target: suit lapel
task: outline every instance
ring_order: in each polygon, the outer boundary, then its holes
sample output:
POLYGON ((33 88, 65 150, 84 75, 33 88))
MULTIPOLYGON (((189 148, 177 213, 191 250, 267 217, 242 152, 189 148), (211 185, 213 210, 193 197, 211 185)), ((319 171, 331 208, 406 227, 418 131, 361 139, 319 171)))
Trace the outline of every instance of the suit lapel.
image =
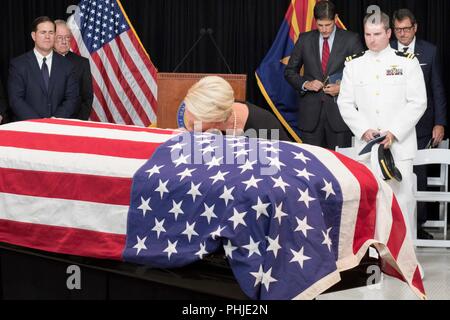
POLYGON ((320 33, 316 30, 315 30, 313 38, 312 48, 312 52, 314 59, 316 62, 316 66, 319 73, 320 74, 322 74, 321 58, 320 54, 319 43, 319 39, 320 33))
POLYGON ((36 56, 33 51, 29 51, 28 57, 28 61, 33 78, 37 80, 42 90, 46 95, 47 93, 47 92, 39 65, 36 56))
POLYGON ((334 36, 333 44, 327 66, 326 71, 327 75, 329 75, 334 68, 333 68, 336 63, 338 56, 343 44, 342 37, 342 33, 340 29, 336 27, 335 38, 334 36))
POLYGON ((59 68, 59 60, 55 53, 53 53, 52 62, 51 72, 50 74, 48 92, 48 93, 50 97, 54 87, 57 80, 57 72, 56 72, 59 68))

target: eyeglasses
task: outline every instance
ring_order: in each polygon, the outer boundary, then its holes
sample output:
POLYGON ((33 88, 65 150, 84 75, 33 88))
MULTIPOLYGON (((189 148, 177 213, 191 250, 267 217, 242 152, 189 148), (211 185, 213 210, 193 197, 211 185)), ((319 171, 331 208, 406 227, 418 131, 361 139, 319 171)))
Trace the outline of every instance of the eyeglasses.
POLYGON ((413 25, 409 27, 399 28, 394 28, 394 30, 396 33, 407 32, 411 32, 413 30, 414 26, 415 25, 413 25))
POLYGON ((70 36, 56 36, 56 41, 61 42, 63 42, 65 40, 66 42, 70 42, 70 41, 72 37, 70 36))

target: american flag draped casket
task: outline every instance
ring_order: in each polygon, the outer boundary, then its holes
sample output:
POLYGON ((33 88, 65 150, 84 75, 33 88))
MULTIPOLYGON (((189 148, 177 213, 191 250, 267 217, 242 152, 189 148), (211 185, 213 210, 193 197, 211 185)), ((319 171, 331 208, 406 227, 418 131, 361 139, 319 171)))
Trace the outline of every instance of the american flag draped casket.
POLYGON ((166 130, 58 119, 44 119, 12 123, 0 126, 0 242, 59 253, 132 262, 160 268, 182 267, 223 248, 231 268, 242 290, 252 299, 312 299, 340 280, 339 272, 355 267, 372 244, 379 251, 384 272, 405 281, 420 298, 426 298, 411 240, 407 236, 402 214, 390 188, 361 164, 328 150, 308 145, 239 137, 184 133, 166 130))

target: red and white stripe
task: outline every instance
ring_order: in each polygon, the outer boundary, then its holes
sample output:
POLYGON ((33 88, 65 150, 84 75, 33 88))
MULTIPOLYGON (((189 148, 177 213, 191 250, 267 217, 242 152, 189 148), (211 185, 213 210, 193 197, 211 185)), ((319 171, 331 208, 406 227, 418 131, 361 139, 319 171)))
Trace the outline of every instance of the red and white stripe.
POLYGON ((74 37, 73 50, 83 56, 89 59, 92 73, 94 98, 91 119, 97 121, 124 124, 132 124, 140 126, 147 126, 156 122, 157 98, 157 88, 156 79, 157 71, 132 29, 123 33, 91 55, 84 43, 79 29, 73 20, 68 21, 74 37))
POLYGON ((43 119, 6 124, 0 127, 0 241, 33 248, 61 253, 112 259, 121 259, 121 254, 125 244, 127 215, 133 174, 141 167, 159 145, 175 135, 173 131, 121 125, 58 119, 43 119))
POLYGON ((412 241, 406 231, 406 225, 400 208, 391 188, 382 179, 377 179, 367 167, 340 154, 318 147, 302 144, 300 147, 311 152, 329 169, 340 183, 343 197, 343 204, 340 227, 339 246, 337 265, 339 271, 348 270, 358 265, 370 245, 374 245, 379 252, 381 257, 386 263, 383 267, 384 272, 405 281, 420 298, 426 298, 412 241))

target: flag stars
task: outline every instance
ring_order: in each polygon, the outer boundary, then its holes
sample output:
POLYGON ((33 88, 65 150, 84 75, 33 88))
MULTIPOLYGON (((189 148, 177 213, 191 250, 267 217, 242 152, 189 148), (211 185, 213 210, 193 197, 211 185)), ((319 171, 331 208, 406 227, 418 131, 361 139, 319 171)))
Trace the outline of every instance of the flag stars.
POLYGON ((267 157, 268 160, 269 158, 269 163, 270 167, 274 166, 280 171, 282 166, 286 166, 285 164, 280 161, 278 156, 274 157, 267 157))
POLYGON ((230 257, 228 258, 232 259, 232 252, 238 248, 234 246, 233 247, 230 240, 229 239, 227 244, 223 246, 225 253, 226 257, 230 257))
POLYGON ((265 216, 269 217, 269 215, 267 211, 267 208, 270 204, 270 202, 266 203, 263 203, 260 198, 259 195, 257 199, 257 204, 252 206, 252 209, 255 210, 257 217, 256 215, 256 220, 258 220, 261 215, 265 215, 265 216))
POLYGON ((165 230, 164 225, 165 219, 162 219, 160 222, 156 217, 155 219, 155 223, 154 227, 150 230, 157 232, 157 239, 159 239, 160 235, 162 232, 166 232, 166 228, 165 230))
POLYGON ((300 171, 301 170, 294 169, 297 173, 297 177, 303 177, 307 180, 310 181, 309 177, 312 176, 316 176, 313 174, 309 173, 306 169, 305 167, 304 169, 300 171))
POLYGON ((143 217, 145 218, 146 212, 148 211, 152 211, 152 210, 149 204, 151 198, 149 197, 146 201, 142 196, 141 199, 141 205, 136 209, 142 210, 143 217))
POLYGON ((269 289, 270 283, 275 282, 278 280, 276 279, 271 276, 272 268, 272 267, 268 269, 267 272, 263 273, 262 275, 261 282, 264 286, 267 292, 269 289))
POLYGON ((277 178, 276 179, 272 177, 271 178, 274 182, 273 188, 274 186, 274 188, 278 187, 282 189, 284 193, 286 191, 285 187, 289 187, 290 185, 283 180, 281 176, 277 178))
POLYGON ((164 167, 164 165, 159 166, 155 165, 150 169, 145 171, 145 172, 149 174, 148 178, 150 179, 151 178, 153 174, 160 174, 160 169, 164 167))
POLYGON ((181 233, 187 236, 188 238, 189 243, 191 242, 191 238, 192 236, 196 236, 200 235, 195 231, 195 226, 196 222, 194 222, 191 224, 190 225, 187 221, 186 224, 186 229, 181 233))
POLYGON ((156 191, 160 193, 161 200, 163 197, 164 193, 169 193, 169 190, 167 188, 167 182, 168 184, 169 180, 167 180, 164 182, 163 183, 161 179, 159 179, 159 186, 153 191, 156 191))
POLYGON ((234 222, 233 223, 233 230, 235 230, 236 229, 238 225, 243 224, 241 225, 247 226, 245 220, 244 222, 244 218, 247 212, 246 211, 242 212, 238 212, 236 208, 233 208, 233 216, 227 220, 234 222))
POLYGON ((162 251, 165 252, 168 254, 168 260, 170 260, 172 254, 177 253, 176 247, 177 245, 178 240, 173 243, 169 240, 168 241, 168 245, 165 250, 162 251))
POLYGON ((274 239, 267 237, 267 239, 269 242, 269 246, 267 247, 267 251, 272 251, 274 255, 275 259, 277 256, 278 250, 282 248, 279 244, 279 235, 274 239))
POLYGON ((324 237, 324 239, 322 243, 323 244, 327 245, 329 251, 331 252, 331 250, 332 242, 330 237, 329 234, 332 228, 330 228, 332 227, 328 228, 326 234, 322 229, 322 233, 324 237))
POLYGON ((226 228, 226 226, 222 227, 219 225, 217 229, 211 233, 210 234, 212 239, 216 240, 216 238, 221 236, 221 232, 226 228))
POLYGON ((214 185, 217 181, 222 180, 220 181, 225 181, 225 176, 230 172, 223 172, 223 173, 219 170, 217 174, 209 178, 213 180, 212 184, 214 185))
POLYGON ((299 203, 300 201, 304 203, 305 204, 308 209, 309 207, 309 202, 312 201, 317 200, 314 198, 309 196, 309 190, 307 187, 304 191, 298 188, 297 188, 300 194, 300 198, 298 199, 299 203))
POLYGON ((188 164, 188 157, 189 159, 190 155, 180 155, 176 160, 172 160, 172 161, 175 165, 175 167, 177 167, 182 164, 188 164))
POLYGON ((205 211, 199 216, 203 216, 207 218, 208 223, 209 225, 212 218, 217 218, 217 216, 214 212, 214 210, 215 204, 214 204, 210 207, 205 203, 204 202, 205 211))
POLYGON ((260 265, 258 271, 256 272, 250 272, 250 273, 254 278, 255 276, 255 280, 254 287, 255 287, 260 283, 261 283, 264 272, 263 271, 262 265, 260 265))
POLYGON ((313 228, 307 224, 307 216, 305 216, 304 219, 299 219, 297 216, 296 218, 298 225, 295 231, 301 231, 306 238, 307 236, 307 232, 308 230, 312 230, 315 228, 313 228))
POLYGON ((257 183, 263 180, 264 179, 257 179, 252 175, 250 179, 242 182, 242 183, 246 185, 245 191, 251 187, 253 187, 257 189, 258 187, 257 183))
POLYGON ((336 195, 333 189, 332 182, 328 182, 324 179, 323 178, 324 183, 324 187, 321 190, 327 193, 325 199, 327 200, 330 195, 336 195))
POLYGON ((279 224, 281 224, 281 219, 286 216, 289 216, 284 212, 282 211, 282 207, 283 203, 280 203, 280 204, 276 206, 276 211, 274 217, 274 219, 278 219, 279 224))
POLYGON ((192 196, 192 197, 194 203, 197 196, 201 196, 202 194, 199 190, 201 183, 200 183, 196 185, 192 182, 191 183, 191 187, 189 191, 186 193, 192 196))
POLYGON ((239 166, 239 167, 237 168, 242 169, 241 174, 247 171, 248 170, 253 170, 253 165, 256 164, 257 161, 256 160, 254 161, 250 161, 247 159, 244 165, 239 166))
POLYGON ((292 254, 293 254, 293 258, 289 261, 291 262, 289 263, 296 262, 301 266, 299 267, 303 269, 304 260, 305 261, 312 259, 304 254, 304 247, 301 247, 299 251, 297 251, 290 249, 292 254))
POLYGON ((173 205, 169 213, 173 213, 175 218, 175 222, 177 219, 179 214, 184 214, 184 212, 181 208, 181 207, 183 200, 182 200, 178 203, 173 200, 172 201, 173 205))
POLYGON ((223 158, 224 157, 216 158, 214 155, 210 162, 205 163, 208 165, 207 171, 208 170, 215 166, 219 166, 221 165, 221 161, 223 158))
POLYGON ((145 246, 145 242, 147 238, 148 237, 145 237, 142 239, 141 240, 139 236, 137 236, 137 244, 132 248, 137 249, 136 255, 139 255, 140 251, 143 250, 147 250, 147 247, 145 246))
POLYGON ((250 235, 249 243, 247 245, 241 246, 244 248, 248 250, 249 251, 248 256, 249 257, 250 257, 254 254, 261 256, 261 254, 258 247, 260 242, 261 241, 255 242, 254 241, 250 235))
POLYGON ((232 193, 235 187, 233 187, 230 189, 229 189, 225 186, 224 185, 224 190, 222 194, 219 198, 223 199, 225 202, 226 207, 228 205, 228 201, 233 200, 234 200, 232 193))
POLYGON ((180 179, 181 182, 184 178, 188 177, 192 177, 192 172, 193 172, 197 169, 189 169, 187 167, 184 171, 177 174, 179 176, 181 176, 180 179))
POLYGON ((305 164, 307 164, 305 163, 311 159, 309 158, 307 158, 303 153, 303 152, 298 153, 294 152, 291 152, 295 155, 294 159, 302 160, 301 161, 305 164))
POLYGON ((215 149, 219 148, 216 146, 209 145, 207 146, 206 147, 201 149, 203 155, 205 155, 207 153, 211 153, 215 151, 215 149))
POLYGON ((176 143, 176 144, 169 146, 167 146, 171 149, 170 151, 172 152, 176 150, 181 150, 184 148, 182 147, 186 145, 186 143, 183 143, 183 144, 179 142, 176 143))
POLYGON ((195 255, 199 256, 200 259, 203 259, 203 256, 208 254, 208 252, 206 250, 206 244, 204 243, 200 243, 200 250, 195 253, 195 255))

